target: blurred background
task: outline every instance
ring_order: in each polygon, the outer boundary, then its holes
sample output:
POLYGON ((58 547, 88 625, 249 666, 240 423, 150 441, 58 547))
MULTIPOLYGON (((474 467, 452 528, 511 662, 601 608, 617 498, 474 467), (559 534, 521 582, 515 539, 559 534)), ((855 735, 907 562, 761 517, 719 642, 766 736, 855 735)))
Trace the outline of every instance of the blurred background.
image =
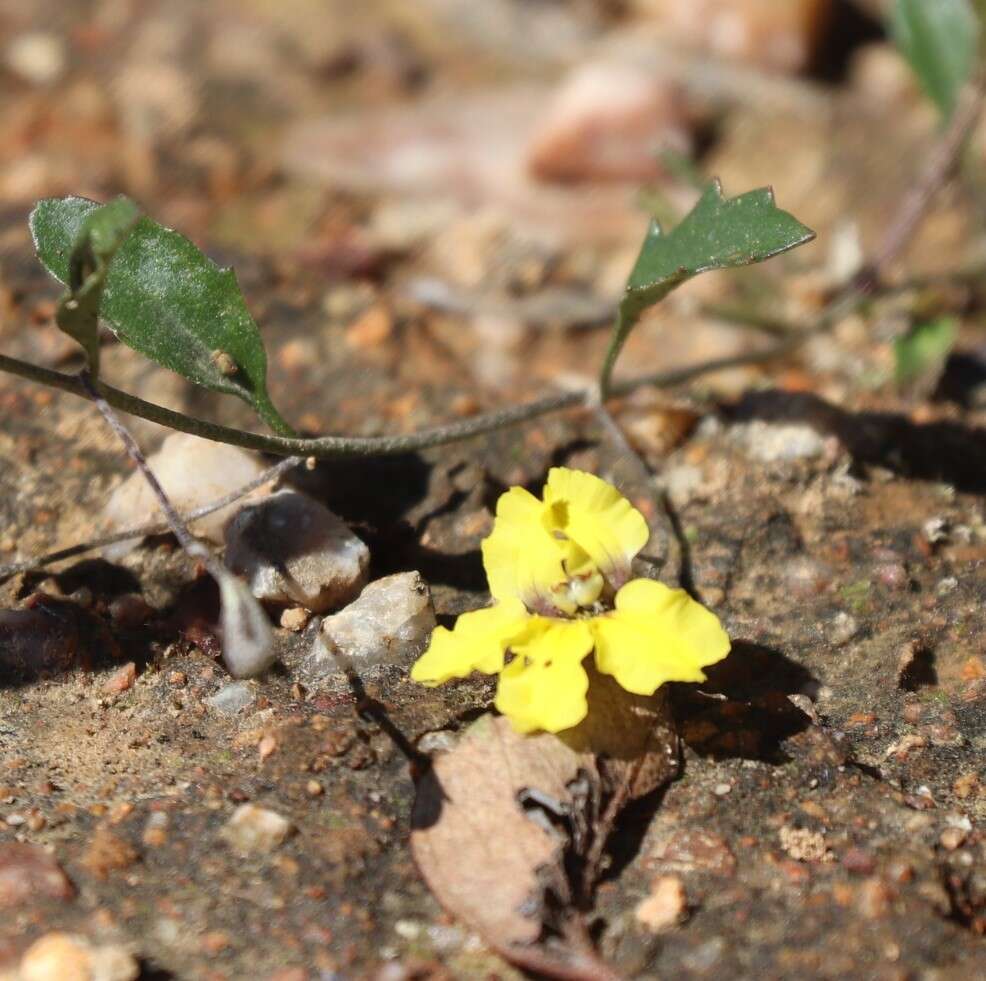
MULTIPOLYGON (((603 350, 612 313, 651 212, 672 223, 689 209, 703 181, 720 176, 727 196, 771 183, 781 205, 820 233, 816 243, 762 267, 698 279, 648 316, 622 362, 641 371, 736 353, 760 341, 713 316, 715 304, 747 305, 793 319, 810 317, 875 244, 937 131, 938 117, 885 35, 881 0, 380 0, 356 4, 343 0, 33 0, 0 0, 0 339, 8 353, 55 366, 76 363, 75 345, 49 328, 56 290, 33 258, 25 221, 34 200, 47 195, 79 194, 103 200, 125 192, 159 221, 185 232, 219 261, 234 265, 269 346, 274 397, 305 431, 394 432, 592 375, 603 350)), ((863 328, 850 318, 835 338, 820 338, 808 351, 813 387, 840 402, 862 381, 872 390, 889 376, 894 325, 863 328)), ((907 261, 916 270, 933 273, 970 259, 982 206, 953 189, 929 218, 907 261)), ((114 347, 107 355, 107 376, 154 400, 248 426, 249 415, 114 347)), ((702 386, 728 397, 764 376, 760 368, 721 372, 702 386)), ((799 384, 793 367, 780 383, 799 384)))

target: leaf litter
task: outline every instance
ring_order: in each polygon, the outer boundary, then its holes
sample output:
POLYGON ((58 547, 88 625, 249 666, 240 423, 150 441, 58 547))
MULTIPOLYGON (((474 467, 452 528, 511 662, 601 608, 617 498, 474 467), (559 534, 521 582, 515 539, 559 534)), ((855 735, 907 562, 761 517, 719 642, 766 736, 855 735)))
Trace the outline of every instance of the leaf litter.
POLYGON ((465 731, 453 749, 437 754, 418 784, 412 815, 411 850, 419 869, 439 903, 477 932, 509 961, 555 976, 604 977, 609 970, 594 954, 582 916, 589 908, 602 869, 603 851, 625 805, 662 787, 678 773, 678 744, 665 691, 647 697, 629 694, 609 678, 594 674, 588 716, 578 727, 561 734, 518 735, 506 718, 483 715, 465 731))

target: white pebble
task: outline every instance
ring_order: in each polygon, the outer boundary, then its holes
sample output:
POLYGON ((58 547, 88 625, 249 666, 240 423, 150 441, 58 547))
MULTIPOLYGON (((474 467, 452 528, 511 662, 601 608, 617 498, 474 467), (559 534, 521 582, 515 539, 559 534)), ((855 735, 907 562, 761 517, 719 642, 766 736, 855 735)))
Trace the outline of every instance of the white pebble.
MULTIPOLYGON (((149 465, 177 510, 186 513, 221 498, 258 477, 264 471, 261 462, 241 449, 179 432, 166 437, 159 451, 148 458, 149 465)), ((112 493, 104 509, 104 514, 111 529, 122 530, 141 525, 160 517, 157 501, 141 474, 135 471, 112 493)), ((217 544, 221 543, 224 525, 236 507, 242 507, 242 500, 191 523, 190 528, 197 534, 217 544)), ((133 549, 140 540, 136 539, 113 546, 106 550, 108 557, 115 560, 133 549)))
POLYGON ((731 436, 743 447, 749 457, 763 463, 793 462, 821 457, 826 452, 826 439, 810 426, 803 424, 791 424, 775 425, 759 420, 733 426, 731 436))
POLYGON ((377 580, 366 587, 357 600, 338 613, 323 620, 320 634, 316 640, 309 666, 313 673, 324 675, 339 670, 334 652, 362 665, 385 663, 406 663, 421 653, 436 624, 429 588, 418 572, 410 572, 393 575, 377 580))
POLYGON ((49 85, 57 81, 64 73, 66 58, 64 42, 57 35, 41 32, 32 32, 16 37, 9 45, 6 52, 6 66, 14 73, 26 81, 35 85, 49 85))
POLYGON ((290 821, 274 811, 251 804, 243 804, 238 807, 220 833, 222 838, 235 850, 244 855, 269 853, 282 844, 293 830, 290 821))

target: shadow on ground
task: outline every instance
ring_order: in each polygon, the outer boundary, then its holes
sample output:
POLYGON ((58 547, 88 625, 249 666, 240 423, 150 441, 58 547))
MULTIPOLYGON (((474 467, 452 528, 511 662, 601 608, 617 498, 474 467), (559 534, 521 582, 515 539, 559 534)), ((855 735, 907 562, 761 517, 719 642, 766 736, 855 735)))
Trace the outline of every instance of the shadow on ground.
POLYGON ((986 429, 975 428, 948 420, 928 423, 915 423, 902 414, 874 412, 848 412, 813 394, 772 390, 748 394, 725 412, 732 421, 763 420, 768 422, 805 423, 822 432, 836 436, 858 466, 879 466, 907 478, 946 483, 963 492, 986 493, 986 429))
POLYGON ((811 697, 817 693, 819 683, 809 671, 777 650, 746 641, 734 641, 729 657, 706 670, 708 681, 696 686, 676 686, 673 698, 675 716, 682 739, 688 747, 701 756, 717 759, 740 758, 776 763, 788 761, 781 744, 803 731, 811 724, 810 719, 790 701, 789 695, 804 695, 811 697))

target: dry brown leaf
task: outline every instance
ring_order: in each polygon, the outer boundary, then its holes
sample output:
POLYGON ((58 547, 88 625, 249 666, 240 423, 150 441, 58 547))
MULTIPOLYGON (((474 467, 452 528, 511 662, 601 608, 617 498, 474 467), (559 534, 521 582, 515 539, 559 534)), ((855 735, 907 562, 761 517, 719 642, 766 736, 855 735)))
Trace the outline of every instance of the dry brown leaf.
POLYGON ((419 785, 412 817, 411 849, 422 875, 441 904, 498 946, 534 944, 542 932, 542 908, 546 882, 564 882, 561 861, 566 842, 563 837, 529 818, 518 799, 523 791, 532 792, 544 800, 556 802, 559 809, 574 807, 570 786, 584 772, 590 781, 595 781, 591 757, 581 756, 553 735, 520 736, 505 718, 486 715, 469 727, 454 750, 439 755, 419 785))
MULTIPOLYGON (((539 944, 546 925, 566 935, 578 916, 571 903, 590 898, 600 868, 603 846, 623 805, 667 782, 677 773, 678 747, 666 692, 648 698, 629 694, 608 678, 592 673, 589 716, 577 727, 562 734, 519 735, 505 718, 484 716, 468 729, 453 750, 439 755, 420 782, 412 816, 411 848, 419 869, 439 902, 511 960, 553 975, 546 961, 540 968, 519 952, 541 952, 557 964, 558 956, 539 944), (569 882, 565 870, 581 867, 580 881, 569 882)), ((577 941, 563 949, 564 976, 609 977, 608 968, 593 957, 589 944, 577 941)))

